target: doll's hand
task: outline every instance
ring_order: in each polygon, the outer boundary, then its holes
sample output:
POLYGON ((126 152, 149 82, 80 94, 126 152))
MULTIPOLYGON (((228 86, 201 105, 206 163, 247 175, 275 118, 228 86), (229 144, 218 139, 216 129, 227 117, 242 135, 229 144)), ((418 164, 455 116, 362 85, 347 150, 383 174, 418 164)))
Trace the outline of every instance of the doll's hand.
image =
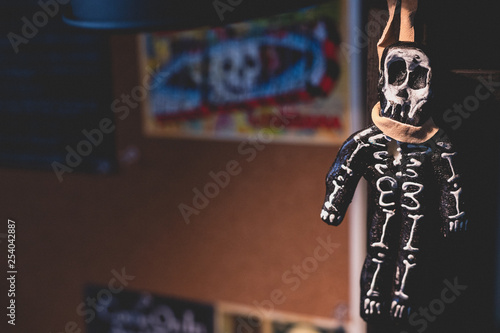
POLYGON ((322 220, 326 223, 330 225, 339 225, 342 220, 342 218, 335 207, 329 203, 327 202, 326 202, 323 207, 320 215, 322 220))
POLYGON ((465 218, 460 218, 460 219, 449 221, 448 226, 448 230, 450 233, 461 232, 467 231, 468 225, 468 220, 465 218))
POLYGON ((468 219, 464 216, 462 216, 457 219, 447 219, 444 223, 446 224, 443 226, 445 230, 443 230, 444 237, 447 237, 455 239, 455 238, 460 237, 461 240, 463 236, 458 236, 461 235, 465 235, 465 233, 468 229, 469 228, 468 223, 468 219))

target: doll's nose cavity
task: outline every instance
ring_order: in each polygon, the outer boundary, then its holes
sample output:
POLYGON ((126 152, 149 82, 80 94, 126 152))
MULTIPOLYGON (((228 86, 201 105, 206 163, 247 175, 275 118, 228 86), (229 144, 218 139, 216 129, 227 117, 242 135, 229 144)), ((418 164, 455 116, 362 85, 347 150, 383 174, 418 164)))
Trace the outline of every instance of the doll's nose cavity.
POLYGON ((396 94, 397 96, 402 98, 407 99, 409 95, 406 89, 403 89, 401 90, 396 94))

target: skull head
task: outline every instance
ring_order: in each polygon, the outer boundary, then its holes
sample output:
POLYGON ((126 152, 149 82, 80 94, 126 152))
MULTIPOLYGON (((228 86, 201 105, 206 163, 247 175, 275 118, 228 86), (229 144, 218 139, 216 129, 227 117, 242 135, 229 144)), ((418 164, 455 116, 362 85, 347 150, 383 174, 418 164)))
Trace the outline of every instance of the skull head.
POLYGON ((218 98, 227 101, 233 101, 246 98, 246 95, 255 85, 261 72, 261 63, 258 43, 250 41, 235 41, 234 43, 230 42, 220 53, 213 54, 210 60, 210 77, 214 91, 218 98))
POLYGON ((431 93, 430 89, 431 71, 429 59, 425 53, 413 43, 405 42, 399 42, 386 48, 384 51, 381 62, 381 79, 379 84, 381 105, 381 116, 388 117, 400 122, 416 126, 422 125, 430 116, 430 111, 424 106, 428 101, 431 93))

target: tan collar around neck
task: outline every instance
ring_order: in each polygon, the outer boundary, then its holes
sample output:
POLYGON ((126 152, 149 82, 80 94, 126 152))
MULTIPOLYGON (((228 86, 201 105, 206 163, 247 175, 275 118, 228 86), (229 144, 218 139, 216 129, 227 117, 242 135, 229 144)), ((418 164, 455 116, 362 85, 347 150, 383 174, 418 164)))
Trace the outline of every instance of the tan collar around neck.
POLYGON ((433 121, 432 117, 421 126, 414 126, 407 124, 401 123, 389 118, 380 116, 380 109, 381 111, 380 103, 377 103, 372 110, 372 119, 375 125, 386 135, 401 142, 410 143, 422 143, 430 139, 437 133, 439 129, 433 121))

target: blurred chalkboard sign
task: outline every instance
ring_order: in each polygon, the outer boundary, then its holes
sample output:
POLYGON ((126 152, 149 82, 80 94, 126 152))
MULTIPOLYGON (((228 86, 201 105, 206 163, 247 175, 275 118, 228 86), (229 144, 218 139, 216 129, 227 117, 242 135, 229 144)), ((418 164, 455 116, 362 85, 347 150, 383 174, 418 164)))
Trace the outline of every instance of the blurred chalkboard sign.
POLYGON ((92 285, 87 287, 85 293, 85 306, 81 307, 79 313, 87 324, 87 333, 110 333, 114 332, 131 333, 167 332, 176 333, 214 333, 214 309, 212 305, 184 300, 157 296, 147 293, 124 290, 123 287, 118 288, 102 287, 92 285))
POLYGON ((67 1, 42 1, 18 0, 1 2, 0 8, 0 166, 9 167, 54 170, 60 181, 69 173, 75 171, 107 173, 116 169, 114 134, 115 125, 110 108, 112 98, 109 36, 85 33, 66 26, 61 19, 61 12, 67 1))

